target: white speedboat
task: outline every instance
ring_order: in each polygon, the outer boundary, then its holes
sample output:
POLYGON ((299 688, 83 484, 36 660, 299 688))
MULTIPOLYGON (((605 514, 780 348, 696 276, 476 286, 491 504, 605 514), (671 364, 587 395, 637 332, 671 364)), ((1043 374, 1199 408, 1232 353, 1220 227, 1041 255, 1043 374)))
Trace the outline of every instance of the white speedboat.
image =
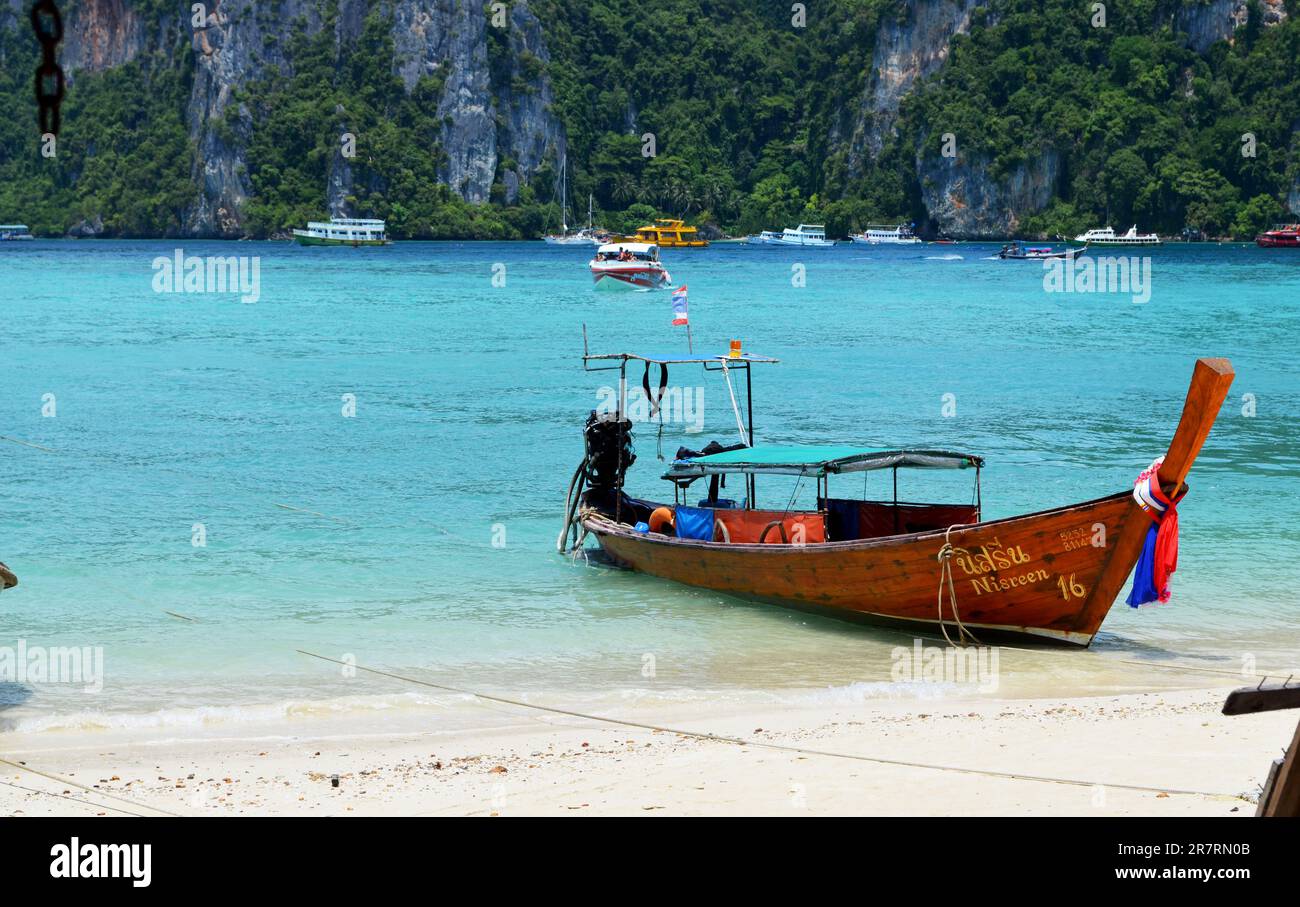
POLYGON ((625 243, 617 242, 599 246, 595 257, 590 261, 589 266, 596 288, 653 289, 668 286, 672 279, 658 258, 658 246, 653 244, 629 242, 625 243))
POLYGON ((759 245, 792 246, 821 248, 834 247, 835 241, 826 239, 823 225, 801 224, 796 228, 786 228, 779 233, 775 231, 764 231, 758 235, 749 237, 747 243, 759 245))
POLYGON ((886 244, 919 244, 923 241, 913 233, 910 226, 900 224, 891 226, 887 225, 868 225, 862 233, 852 234, 851 238, 854 243, 875 245, 886 244))
POLYGON ((1135 224, 1124 235, 1117 235, 1111 227, 1092 229, 1075 237, 1072 242, 1076 244, 1103 246, 1160 246, 1162 242, 1157 233, 1139 234, 1135 224))

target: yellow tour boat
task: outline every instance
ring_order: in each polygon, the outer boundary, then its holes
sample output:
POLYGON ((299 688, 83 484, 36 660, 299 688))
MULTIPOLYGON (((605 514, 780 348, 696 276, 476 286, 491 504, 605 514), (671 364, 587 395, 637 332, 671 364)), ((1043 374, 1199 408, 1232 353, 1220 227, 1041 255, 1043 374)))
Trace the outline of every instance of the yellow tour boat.
POLYGON ((654 224, 638 228, 635 237, 636 241, 658 245, 662 248, 700 248, 709 246, 708 241, 696 237, 696 227, 684 225, 684 221, 677 219, 657 219, 654 224))

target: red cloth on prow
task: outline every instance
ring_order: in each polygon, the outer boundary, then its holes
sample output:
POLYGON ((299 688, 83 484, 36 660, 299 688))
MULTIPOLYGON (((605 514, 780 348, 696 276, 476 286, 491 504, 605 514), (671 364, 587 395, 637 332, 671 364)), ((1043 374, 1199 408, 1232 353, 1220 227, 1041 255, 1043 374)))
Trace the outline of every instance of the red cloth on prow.
POLYGON ((1163 603, 1170 599, 1169 577, 1176 571, 1179 539, 1178 518, 1175 502, 1171 504, 1158 525, 1154 555, 1153 580, 1159 596, 1159 601, 1163 603))

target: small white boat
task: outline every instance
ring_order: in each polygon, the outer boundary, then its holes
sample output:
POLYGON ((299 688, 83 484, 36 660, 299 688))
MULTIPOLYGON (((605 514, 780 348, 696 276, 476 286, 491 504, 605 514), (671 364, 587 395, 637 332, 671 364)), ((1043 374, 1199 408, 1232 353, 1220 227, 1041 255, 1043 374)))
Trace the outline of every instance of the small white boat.
POLYGON ((33 236, 26 225, 20 224, 10 224, 8 225, 0 224, 0 241, 11 241, 34 240, 33 236))
POLYGON ((1135 224, 1124 235, 1117 235, 1111 227, 1092 229, 1075 237, 1073 243, 1079 244, 1103 246, 1160 246, 1162 242, 1157 233, 1139 234, 1135 224))
POLYGON ((391 242, 386 236, 385 221, 377 219, 332 218, 327 222, 308 222, 306 230, 296 229, 292 231, 295 238, 301 245, 334 245, 365 246, 386 245, 391 242))
POLYGON ((595 257, 588 263, 597 289, 653 289, 668 286, 671 282, 670 276, 658 258, 658 246, 653 244, 629 242, 625 243, 610 243, 599 246, 595 257))
POLYGON ((852 234, 851 239, 854 243, 875 245, 886 244, 919 244, 923 241, 913 233, 910 226, 900 224, 898 225, 868 225, 862 233, 852 234))
POLYGON ((801 224, 796 228, 785 228, 782 232, 767 231, 748 237, 746 241, 749 244, 825 248, 835 246, 835 241, 826 239, 824 225, 801 224))

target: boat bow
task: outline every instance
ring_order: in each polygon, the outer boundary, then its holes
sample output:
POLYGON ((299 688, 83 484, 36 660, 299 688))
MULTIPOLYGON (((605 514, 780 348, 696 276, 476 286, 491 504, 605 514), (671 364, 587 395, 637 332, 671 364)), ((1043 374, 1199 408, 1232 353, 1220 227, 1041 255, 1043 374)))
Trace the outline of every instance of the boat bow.
MULTIPOLYGON (((1160 484, 1167 494, 1176 495, 1182 491, 1188 474, 1212 428, 1235 374, 1227 358, 1202 358, 1197 360, 1180 421, 1158 472, 1160 484)), ((1151 520, 1131 498, 1129 508, 1118 536, 1114 539, 1112 551, 1079 616, 1080 625, 1099 626, 1121 590, 1138 559, 1151 520)))

